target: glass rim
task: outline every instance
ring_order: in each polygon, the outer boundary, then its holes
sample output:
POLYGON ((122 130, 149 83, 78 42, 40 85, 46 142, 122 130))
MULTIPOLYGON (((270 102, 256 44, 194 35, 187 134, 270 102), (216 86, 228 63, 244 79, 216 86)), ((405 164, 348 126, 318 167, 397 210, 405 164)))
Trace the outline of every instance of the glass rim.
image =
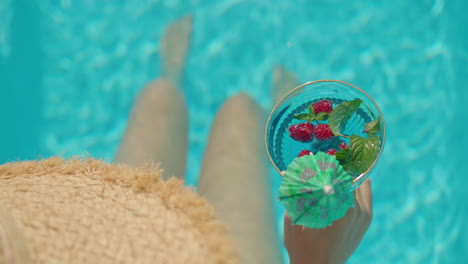
POLYGON ((359 91, 365 95, 374 105, 379 113, 381 119, 382 127, 382 140, 380 150, 375 160, 368 169, 353 180, 353 183, 359 182, 366 175, 374 168, 383 152, 385 143, 386 133, 386 127, 384 117, 382 112, 380 108, 373 98, 366 92, 362 89, 352 84, 343 81, 330 79, 321 79, 323 80, 310 81, 300 85, 291 90, 282 97, 277 102, 271 111, 269 115, 267 120, 266 125, 264 136, 265 145, 267 154, 270 161, 273 166, 283 178, 285 173, 281 172, 273 160, 270 153, 268 139, 268 130, 271 119, 274 113, 282 102, 292 93, 297 90, 305 86, 317 83, 326 82, 331 82, 340 83, 351 87, 359 91))

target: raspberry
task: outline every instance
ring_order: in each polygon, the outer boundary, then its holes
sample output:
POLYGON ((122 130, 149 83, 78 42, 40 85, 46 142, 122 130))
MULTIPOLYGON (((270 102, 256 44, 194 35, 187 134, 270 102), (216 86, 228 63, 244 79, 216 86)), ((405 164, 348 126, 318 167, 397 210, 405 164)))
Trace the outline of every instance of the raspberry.
POLYGON ((311 151, 307 150, 302 150, 297 157, 301 157, 306 155, 310 155, 313 153, 311 151))
POLYGON ((350 147, 344 142, 340 144, 339 147, 341 149, 346 149, 350 147))
POLYGON ((333 134, 328 124, 320 124, 316 126, 314 130, 314 134, 317 139, 317 140, 321 141, 328 140, 332 138, 333 138, 333 134))
POLYGON ((295 140, 302 142, 309 142, 313 140, 313 138, 314 126, 310 123, 306 122, 298 124, 294 125, 293 125, 289 127, 290 137, 294 139, 295 140))
POLYGON ((316 114, 322 112, 330 113, 332 110, 332 105, 331 101, 327 100, 322 100, 314 104, 313 105, 314 110, 316 114))
POLYGON ((329 149, 326 153, 329 155, 335 155, 337 152, 337 150, 333 149, 329 149))

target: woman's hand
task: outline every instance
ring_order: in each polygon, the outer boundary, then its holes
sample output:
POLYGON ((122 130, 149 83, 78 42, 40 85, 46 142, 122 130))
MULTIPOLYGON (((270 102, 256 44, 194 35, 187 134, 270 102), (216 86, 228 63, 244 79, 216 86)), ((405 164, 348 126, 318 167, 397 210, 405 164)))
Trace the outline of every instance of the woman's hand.
POLYGON ((309 264, 313 263, 322 264, 344 264, 358 247, 372 220, 372 193, 369 178, 359 188, 354 191, 355 199, 355 206, 349 209, 346 216, 336 221, 329 227, 322 229, 312 229, 293 224, 289 216, 285 213, 284 220, 284 243, 289 255, 291 264, 309 264))

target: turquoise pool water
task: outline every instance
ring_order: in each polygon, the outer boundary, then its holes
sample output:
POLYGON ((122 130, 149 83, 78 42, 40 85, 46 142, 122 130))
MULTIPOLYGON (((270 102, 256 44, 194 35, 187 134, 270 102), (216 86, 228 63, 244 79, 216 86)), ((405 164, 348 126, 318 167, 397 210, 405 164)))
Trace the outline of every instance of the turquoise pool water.
MULTIPOLYGON (((468 144, 465 138, 468 93, 463 81, 468 74, 468 35, 466 31, 467 19, 463 11, 468 8, 467 2, 462 0, 374 1, 300 0, 239 0, 105 1, 0 0, 0 111, 2 122, 0 133, 0 162, 35 158, 39 156, 89 154, 111 161, 126 125, 127 116, 135 97, 143 85, 160 74, 158 41, 165 27, 173 20, 187 13, 194 14, 194 31, 182 90, 189 100, 190 118, 190 171, 187 176, 189 184, 194 184, 198 175, 200 161, 214 114, 225 99, 240 91, 248 92, 267 112, 272 106, 269 89, 274 66, 280 64, 296 74, 301 82, 320 79, 338 79, 357 85, 372 95, 384 112, 387 124, 387 140, 383 156, 373 175, 374 205, 374 221, 361 246, 348 263, 468 263, 468 212, 465 205, 468 195, 466 191, 468 170, 464 156, 468 144)), ((275 177, 277 187, 279 178, 272 169, 271 177, 275 177)), ((277 210, 280 215, 282 208, 277 203, 277 210)))

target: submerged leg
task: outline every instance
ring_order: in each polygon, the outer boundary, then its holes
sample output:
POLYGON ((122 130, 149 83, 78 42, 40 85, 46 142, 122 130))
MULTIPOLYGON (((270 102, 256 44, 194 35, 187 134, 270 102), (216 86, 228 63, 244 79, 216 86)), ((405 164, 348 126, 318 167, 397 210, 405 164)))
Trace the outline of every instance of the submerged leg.
POLYGON ((161 40, 161 62, 164 79, 155 80, 147 86, 137 99, 130 117, 128 127, 114 161, 125 163, 134 166, 139 166, 147 162, 161 162, 167 176, 176 176, 180 178, 184 178, 186 160, 188 119, 185 101, 176 86, 181 79, 190 38, 192 20, 191 16, 186 16, 169 25, 161 40))
POLYGON ((241 257, 241 263, 253 264, 262 263, 281 263, 281 253, 275 225, 270 182, 268 173, 263 140, 264 122, 262 113, 258 106, 246 95, 239 95, 230 99, 219 112, 214 123, 204 159, 199 186, 199 191, 214 207, 216 213, 220 220, 227 224, 233 237, 236 241, 241 257))

